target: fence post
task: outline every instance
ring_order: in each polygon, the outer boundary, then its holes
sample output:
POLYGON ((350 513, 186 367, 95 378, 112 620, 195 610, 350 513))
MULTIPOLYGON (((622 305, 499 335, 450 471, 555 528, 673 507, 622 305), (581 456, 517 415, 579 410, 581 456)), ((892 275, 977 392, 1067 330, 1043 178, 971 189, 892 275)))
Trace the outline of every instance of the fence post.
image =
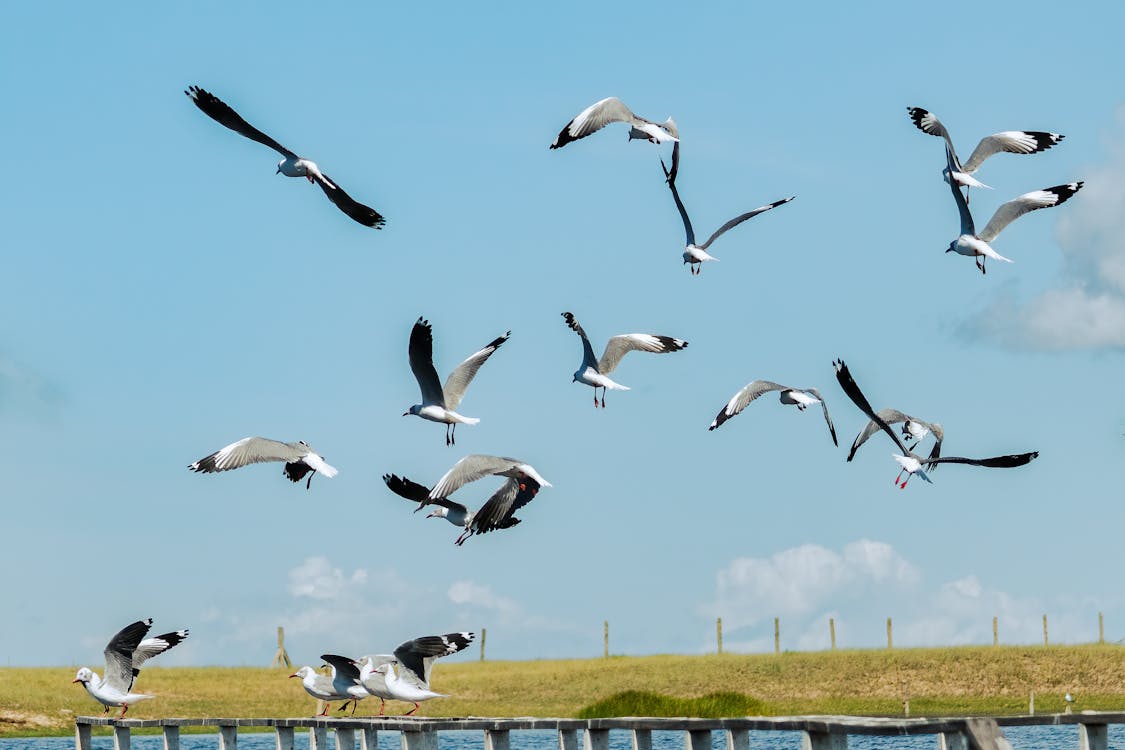
POLYGON ((1100 644, 1104 644, 1104 620, 1103 613, 1099 611, 1098 616, 1098 633, 1099 631, 1098 642, 1100 644))
POLYGON ((998 635, 998 617, 994 616, 992 619, 993 641, 993 646, 999 646, 998 635))
POLYGON ((831 650, 836 650, 836 635, 834 618, 830 618, 829 622, 830 630, 830 634, 831 650))
POLYGON ((723 652, 722 629, 722 618, 718 617, 716 622, 717 634, 717 651, 720 656, 723 652))
POLYGON ((887 646, 888 650, 893 649, 892 624, 892 618, 888 617, 886 621, 887 642, 887 646))
POLYGON ((609 627, 608 620, 603 621, 603 654, 604 658, 609 658, 609 627))
POLYGON ((270 666, 275 668, 280 667, 291 668, 292 664, 284 646, 284 628, 279 626, 277 629, 277 650, 270 666))
POLYGON ((481 627, 480 654, 480 661, 484 662, 485 658, 485 647, 487 631, 486 628, 481 627))
POLYGON ((1043 623, 1043 638, 1045 647, 1049 645, 1048 638, 1048 620, 1046 614, 1044 614, 1042 619, 1043 623))
POLYGON ((780 641, 779 622, 779 618, 775 616, 774 621, 774 634, 775 650, 775 654, 780 654, 780 641))

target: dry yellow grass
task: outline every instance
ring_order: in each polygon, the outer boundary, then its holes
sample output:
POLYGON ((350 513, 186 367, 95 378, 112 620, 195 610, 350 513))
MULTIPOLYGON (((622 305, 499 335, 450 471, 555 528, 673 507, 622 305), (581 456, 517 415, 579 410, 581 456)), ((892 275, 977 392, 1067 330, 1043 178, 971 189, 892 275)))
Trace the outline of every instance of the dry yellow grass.
MULTIPOLYGON (((575 716, 583 707, 630 689, 688 698, 720 691, 742 693, 763 701, 770 714, 831 713, 899 715, 904 684, 909 692, 912 715, 1025 713, 1029 691, 1035 690, 1038 712, 1061 711, 1066 690, 1076 695, 1075 709, 1125 709, 1125 648, 1093 645, 1046 647, 977 647, 741 655, 618 657, 600 659, 511 662, 449 662, 435 668, 434 688, 453 697, 422 704, 422 716, 575 716)), ((130 718, 229 716, 252 717, 313 715, 316 704, 284 670, 244 668, 152 668, 143 672, 137 687, 158 697, 129 709, 130 718)), ((75 668, 0 668, 0 736, 69 733, 75 715, 99 713, 101 709, 73 679, 75 668)), ((378 710, 374 699, 360 704, 361 715, 378 710)), ((390 704, 391 712, 402 712, 404 704, 390 704)))

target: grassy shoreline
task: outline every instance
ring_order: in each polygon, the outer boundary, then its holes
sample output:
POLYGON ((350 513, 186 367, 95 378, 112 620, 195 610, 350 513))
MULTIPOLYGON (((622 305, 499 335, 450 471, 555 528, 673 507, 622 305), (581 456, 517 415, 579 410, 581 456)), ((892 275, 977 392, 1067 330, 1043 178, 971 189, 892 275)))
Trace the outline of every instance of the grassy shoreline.
MULTIPOLYGON (((574 717, 602 700, 601 711, 627 710, 637 704, 614 703, 617 694, 636 690, 676 699, 695 699, 721 692, 741 694, 763 715, 812 714, 901 715, 904 689, 909 693, 911 715, 1026 714, 1030 692, 1034 690, 1037 713, 1062 711, 1067 690, 1077 698, 1073 710, 1125 710, 1125 648, 1108 645, 1038 647, 1016 646, 785 653, 780 655, 736 654, 694 656, 666 655, 573 660, 458 662, 439 664, 434 671, 433 687, 452 696, 422 704, 421 716, 543 716, 574 717)), ((316 706, 286 670, 244 667, 152 668, 144 670, 137 687, 158 697, 130 708, 130 718, 229 716, 248 717, 311 716, 316 706)), ((0 737, 68 735, 76 715, 99 714, 101 709, 73 679, 75 667, 53 668, 0 668, 0 737)), ((709 702, 653 701, 644 705, 673 707, 677 713, 704 713, 709 702)), ((378 713, 378 701, 361 702, 357 716, 378 713)), ((408 705, 389 703, 389 713, 401 713, 408 705)))

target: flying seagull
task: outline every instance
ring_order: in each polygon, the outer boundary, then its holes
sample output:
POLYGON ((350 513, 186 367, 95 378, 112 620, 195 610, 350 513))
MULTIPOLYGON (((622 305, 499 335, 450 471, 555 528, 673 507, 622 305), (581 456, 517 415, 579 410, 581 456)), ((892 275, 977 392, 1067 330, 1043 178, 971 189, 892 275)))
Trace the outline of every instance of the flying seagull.
POLYGON ((433 663, 436 659, 454 654, 464 649, 473 642, 474 632, 458 632, 441 635, 420 637, 403 643, 395 649, 393 660, 384 655, 363 656, 360 663, 368 677, 364 684, 383 682, 386 691, 394 699, 413 703, 415 707, 404 715, 412 715, 419 709, 419 702, 446 695, 432 691, 429 684, 433 663), (399 669, 396 675, 395 664, 399 669))
POLYGON ((669 117, 664 123, 657 123, 635 115, 621 100, 615 97, 610 97, 601 100, 583 110, 563 128, 549 148, 558 149, 573 141, 583 138, 614 122, 624 122, 630 125, 628 140, 646 139, 653 143, 672 141, 678 141, 678 129, 673 119, 669 117))
MULTIPOLYGON (((912 451, 929 434, 934 434, 935 442, 929 458, 936 458, 940 455, 944 434, 941 424, 927 422, 892 408, 878 410, 877 415, 886 425, 901 424, 901 435, 904 440, 913 440, 912 451)), ((859 447, 863 444, 874 434, 881 430, 880 426, 875 420, 870 420, 855 439, 850 449, 847 461, 852 461, 859 447)), ((931 471, 935 469, 936 465, 927 462, 926 470, 931 471)))
MULTIPOLYGON (((335 477, 339 471, 330 465, 305 442, 285 443, 260 437, 246 437, 190 464, 188 468, 196 472, 207 473, 218 472, 240 468, 249 464, 272 461, 285 461, 284 474, 294 483, 299 482, 306 474, 318 472, 329 478, 335 477)), ((307 490, 313 478, 310 474, 306 483, 307 490)))
MULTIPOLYGON (((336 693, 348 696, 352 705, 351 715, 354 715, 359 700, 366 699, 370 694, 362 684, 360 668, 357 662, 347 657, 333 654, 324 654, 319 657, 331 667, 331 678, 333 689, 336 693)), ((337 711, 344 711, 350 701, 346 700, 337 711)))
POLYGON ((690 264, 690 270, 693 275, 699 275, 703 261, 719 260, 708 253, 708 249, 713 242, 724 233, 753 217, 794 200, 794 195, 754 209, 729 220, 713 233, 704 243, 697 245, 691 221, 678 193, 675 180, 678 173, 679 153, 679 142, 673 145, 672 167, 670 171, 661 159, 661 163, 667 182, 684 225, 686 236, 686 248, 682 254, 683 264, 690 264))
POLYGON ((874 411, 854 380, 843 360, 835 360, 833 363, 838 381, 849 398, 884 432, 892 439, 902 455, 893 455, 894 460, 902 467, 894 483, 904 489, 910 477, 916 474, 925 481, 932 482, 922 467, 945 463, 954 463, 995 468, 1012 468, 1022 466, 1038 457, 1038 452, 1005 455, 991 458, 979 459, 945 456, 932 456, 924 459, 906 448, 896 431, 874 411), (900 481, 903 472, 907 473, 907 479, 900 481))
POLYGON ((410 335, 408 352, 411 369, 421 389, 423 403, 412 405, 402 416, 415 415, 427 420, 446 424, 446 445, 455 444, 455 430, 458 423, 473 425, 479 423, 479 419, 460 415, 455 411, 462 399, 465 391, 481 366, 510 336, 510 331, 490 342, 483 348, 468 357, 450 373, 443 387, 433 363, 433 343, 432 328, 429 322, 420 317, 414 325, 410 335))
MULTIPOLYGON (((990 244, 1007 225, 1027 213, 1039 209, 1052 207, 1062 204, 1082 188, 1084 182, 1077 181, 1026 193, 1000 206, 982 231, 976 232, 974 221, 965 198, 956 184, 951 182, 950 187, 958 207, 961 223, 960 236, 952 242, 946 250, 974 258, 977 266, 982 273, 986 273, 984 258, 988 258, 1011 263, 1010 259, 1000 255, 991 248, 990 244)), ((947 148, 947 163, 952 170, 954 162, 954 154, 947 148)))
POLYGON ((209 92, 193 84, 184 92, 200 110, 222 125, 248 138, 275 150, 283 156, 277 167, 277 173, 290 177, 304 177, 318 185, 329 199, 342 211, 357 222, 380 230, 385 222, 385 218, 373 209, 352 199, 339 185, 320 170, 315 162, 300 157, 248 123, 227 104, 209 92))
POLYGON ((541 476, 534 467, 518 459, 479 454, 471 454, 461 459, 443 475, 429 493, 427 502, 421 502, 415 512, 439 499, 447 498, 463 486, 488 476, 501 476, 521 482, 530 482, 541 487, 553 486, 541 476))
POLYGON ((972 176, 986 159, 995 154, 1003 152, 1021 154, 1032 154, 1046 150, 1062 141, 1065 136, 1060 134, 1040 131, 1004 131, 987 136, 980 141, 967 161, 962 163, 957 156, 949 132, 933 113, 919 107, 907 107, 908 114, 918 129, 927 134, 943 138, 947 148, 953 154, 952 163, 943 174, 946 181, 969 187, 989 188, 972 176))
POLYGON ((321 674, 309 666, 302 666, 288 678, 300 678, 305 691, 312 697, 325 702, 324 710, 317 716, 327 716, 330 705, 332 701, 342 700, 346 702, 353 700, 353 696, 348 692, 338 690, 334 678, 336 674, 334 667, 332 677, 321 674))
POLYGON ((521 522, 514 513, 533 500, 540 488, 540 484, 530 476, 509 478, 477 511, 470 511, 466 505, 444 497, 430 498, 431 489, 406 478, 391 474, 382 476, 389 489, 405 499, 420 503, 420 507, 429 504, 438 505, 437 509, 428 514, 427 518, 444 518, 452 524, 464 529, 454 543, 459 546, 472 535, 487 533, 494 530, 511 528, 521 522))
POLYGON ((90 695, 105 707, 104 714, 112 707, 120 706, 122 710, 118 718, 124 717, 130 704, 156 697, 148 694, 132 693, 132 687, 144 662, 176 646, 190 634, 187 629, 172 632, 149 638, 145 638, 152 624, 152 618, 131 623, 113 636, 104 650, 105 662, 104 679, 85 666, 78 670, 72 683, 81 683, 90 695))
POLYGON ((594 406, 598 406, 597 388, 603 388, 601 406, 605 408, 605 393, 607 389, 620 390, 629 390, 629 388, 613 381, 608 376, 617 366, 626 353, 633 351, 642 351, 656 353, 666 353, 680 351, 688 346, 689 342, 662 335, 634 333, 619 335, 610 338, 600 359, 595 359, 592 347, 586 334, 571 312, 563 312, 563 316, 567 325, 580 336, 583 346, 583 360, 579 369, 574 373, 572 382, 580 382, 594 388, 594 406))
POLYGON ((796 405, 799 411, 804 411, 809 405, 820 404, 834 445, 838 445, 835 430, 825 402, 819 391, 814 388, 798 389, 763 380, 754 380, 738 391, 718 413, 708 429, 715 430, 729 419, 738 414, 757 398, 768 392, 780 391, 780 403, 787 405, 796 405))

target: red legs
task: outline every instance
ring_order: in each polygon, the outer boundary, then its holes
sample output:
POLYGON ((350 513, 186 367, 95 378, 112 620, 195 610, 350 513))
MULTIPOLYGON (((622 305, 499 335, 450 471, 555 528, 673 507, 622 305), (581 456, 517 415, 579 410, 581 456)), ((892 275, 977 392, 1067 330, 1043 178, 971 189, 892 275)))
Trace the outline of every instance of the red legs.
POLYGON ((126 703, 122 705, 122 710, 119 716, 118 717, 119 719, 124 717, 128 709, 128 704, 126 703))
POLYGON ((473 534, 473 530, 470 528, 466 528, 459 536, 455 541, 455 545, 460 546, 473 534))
POLYGON ((419 703, 415 701, 414 706, 414 708, 410 711, 402 715, 407 716, 413 715, 419 708, 419 703))
POLYGON ((385 715, 385 699, 381 698, 380 697, 381 705, 379 715, 381 716, 385 715))
POLYGON ((110 710, 110 706, 106 705, 104 708, 103 713, 103 715, 108 714, 109 710, 110 710))
POLYGON ((596 409, 598 406, 598 401, 597 388, 595 385, 594 390, 594 405, 596 409))
POLYGON ((317 716, 326 717, 328 716, 328 711, 330 707, 330 702, 325 702, 325 706, 323 712, 319 714, 317 714, 317 716))

